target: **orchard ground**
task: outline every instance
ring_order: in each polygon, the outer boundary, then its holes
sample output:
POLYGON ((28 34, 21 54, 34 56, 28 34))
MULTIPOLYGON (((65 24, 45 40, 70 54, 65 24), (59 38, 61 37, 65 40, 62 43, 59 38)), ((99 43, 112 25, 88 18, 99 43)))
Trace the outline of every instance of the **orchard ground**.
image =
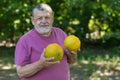
MULTIPOLYGON (((90 46, 86 46, 80 49, 82 50, 78 53, 78 58, 75 64, 70 65, 71 75, 71 80, 120 80, 120 46, 118 46, 110 48, 98 47, 90 46)), ((14 51, 15 47, 11 47, 1 46, 0 49, 0 80, 19 80, 18 75, 17 77, 14 61, 14 51)))

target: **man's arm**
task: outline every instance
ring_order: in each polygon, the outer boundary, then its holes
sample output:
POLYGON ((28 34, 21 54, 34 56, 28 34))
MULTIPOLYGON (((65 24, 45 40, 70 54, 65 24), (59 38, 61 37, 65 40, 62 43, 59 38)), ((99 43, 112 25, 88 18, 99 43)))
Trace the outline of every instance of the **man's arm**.
POLYGON ((25 65, 26 66, 22 66, 16 65, 17 69, 17 73, 20 78, 25 77, 29 77, 35 74, 39 71, 43 69, 44 68, 51 66, 55 64, 58 64, 60 62, 58 61, 53 62, 54 58, 45 58, 44 55, 44 51, 41 55, 40 59, 37 61, 33 63, 25 65))

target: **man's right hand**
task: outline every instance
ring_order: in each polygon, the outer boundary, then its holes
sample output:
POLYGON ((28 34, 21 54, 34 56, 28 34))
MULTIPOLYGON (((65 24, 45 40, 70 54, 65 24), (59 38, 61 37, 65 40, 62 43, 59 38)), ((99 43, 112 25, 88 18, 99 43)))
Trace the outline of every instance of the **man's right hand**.
POLYGON ((44 54, 45 50, 46 49, 44 49, 41 55, 39 60, 40 64, 43 64, 41 66, 45 67, 43 68, 49 67, 53 65, 58 64, 61 62, 59 61, 54 61, 54 57, 48 58, 46 58, 44 54))

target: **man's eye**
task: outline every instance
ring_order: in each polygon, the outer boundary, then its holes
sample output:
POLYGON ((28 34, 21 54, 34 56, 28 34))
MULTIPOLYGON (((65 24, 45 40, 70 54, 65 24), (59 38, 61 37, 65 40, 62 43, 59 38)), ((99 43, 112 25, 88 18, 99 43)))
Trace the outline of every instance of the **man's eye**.
POLYGON ((38 20, 41 20, 43 18, 38 18, 38 20))
POLYGON ((49 19, 51 17, 45 17, 45 19, 49 19))

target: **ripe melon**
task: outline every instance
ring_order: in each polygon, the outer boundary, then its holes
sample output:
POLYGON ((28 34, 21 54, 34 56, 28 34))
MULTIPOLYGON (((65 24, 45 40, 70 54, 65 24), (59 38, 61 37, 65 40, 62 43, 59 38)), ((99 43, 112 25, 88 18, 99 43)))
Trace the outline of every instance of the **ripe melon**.
POLYGON ((64 45, 68 50, 73 51, 77 51, 81 46, 81 42, 79 38, 77 36, 73 35, 70 35, 66 37, 64 41, 64 45))
POLYGON ((54 57, 54 61, 62 60, 62 59, 64 52, 62 48, 59 44, 55 43, 51 43, 53 44, 50 44, 46 47, 45 52, 45 57, 48 58, 54 57))

